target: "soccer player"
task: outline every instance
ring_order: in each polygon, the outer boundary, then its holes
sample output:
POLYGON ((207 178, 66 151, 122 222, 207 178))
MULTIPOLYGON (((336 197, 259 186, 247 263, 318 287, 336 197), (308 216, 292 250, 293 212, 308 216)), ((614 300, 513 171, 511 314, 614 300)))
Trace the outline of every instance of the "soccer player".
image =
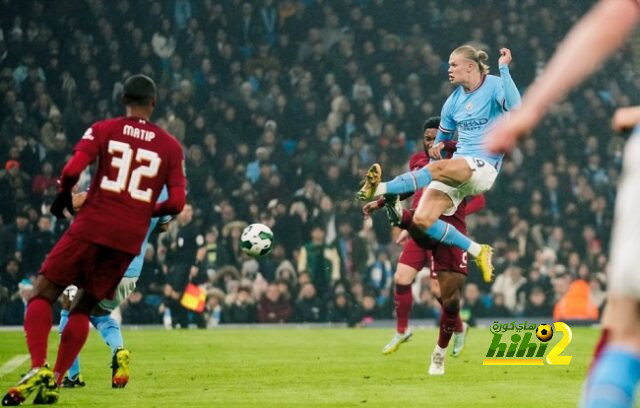
POLYGON ((89 315, 96 305, 105 298, 113 298, 116 289, 127 268, 140 249, 148 229, 151 218, 179 213, 185 204, 185 189, 184 158, 181 146, 175 138, 149 121, 156 103, 156 86, 152 79, 143 75, 134 75, 125 80, 122 100, 126 109, 126 116, 97 122, 90 127, 75 146, 74 153, 63 169, 58 194, 51 207, 51 214, 63 219, 66 211, 73 212, 71 191, 83 170, 91 163, 99 159, 86 202, 74 221, 49 253, 42 266, 36 281, 33 295, 27 307, 24 326, 27 344, 31 357, 31 369, 16 386, 10 388, 2 401, 3 405, 18 405, 37 389, 34 403, 50 404, 56 402, 59 396, 58 386, 84 344, 89 333, 89 315), (72 304, 67 324, 63 331, 53 372, 45 365, 48 337, 52 324, 52 304, 71 283, 80 288, 72 304), (162 203, 155 203, 164 185, 168 188, 168 199, 162 203))
POLYGON ((441 159, 444 141, 451 140, 457 129, 458 135, 457 150, 449 160, 437 160, 418 170, 403 174, 388 182, 381 182, 381 167, 376 163, 370 168, 358 195, 361 200, 368 201, 374 197, 386 194, 401 194, 414 191, 429 186, 421 198, 412 221, 434 240, 459 247, 474 257, 485 281, 489 283, 493 279, 492 248, 488 245, 482 245, 473 241, 450 224, 440 219, 441 215, 452 215, 465 197, 480 194, 489 191, 497 176, 504 155, 491 153, 486 149, 484 137, 486 131, 501 115, 520 104, 520 95, 510 75, 508 65, 512 59, 510 49, 501 48, 499 61, 500 77, 488 75, 487 54, 469 45, 463 45, 452 52, 449 58, 449 81, 454 85, 458 85, 443 105, 440 125, 435 142, 429 153, 432 158, 441 159))
MULTIPOLYGON (((640 243, 640 219, 637 209, 640 193, 640 108, 618 109, 614 116, 613 123, 614 131, 634 126, 634 134, 626 145, 622 176, 618 191, 611 247, 608 302, 604 318, 610 330, 609 342, 591 371, 582 403, 586 407, 633 407, 634 391, 640 379, 640 275, 637 270, 636 254, 640 243)), ((489 147, 493 152, 502 152, 511 150, 519 138, 534 128, 551 105, 564 97, 566 93, 580 83, 620 46, 640 19, 640 3, 636 0, 604 0, 595 5, 572 29, 557 49, 543 74, 528 90, 521 106, 508 121, 500 122, 490 134, 489 147)))
MULTIPOLYGON (((129 376, 129 351, 125 349, 120 326, 116 320, 111 316, 111 312, 123 302, 135 290, 137 281, 140 275, 143 265, 149 237, 156 228, 166 231, 172 218, 168 216, 152 218, 140 252, 130 264, 118 286, 113 300, 104 299, 95 307, 90 316, 90 322, 96 328, 107 345, 112 349, 112 388, 124 388, 128 382, 129 376)), ((80 373, 79 355, 69 368, 68 375, 64 377, 61 385, 65 388, 83 387, 85 384, 80 373)), ((58 331, 62 332, 68 320, 70 304, 77 292, 76 286, 69 286, 63 293, 63 305, 58 331)), ((73 209, 77 212, 83 204, 87 196, 86 192, 73 195, 73 209)), ((161 202, 167 199, 167 189, 163 188, 157 202, 161 202)))
MULTIPOLYGON (((413 235, 406 243, 399 259, 394 279, 395 283, 394 300, 396 315, 396 332, 392 339, 382 350, 383 354, 393 353, 413 335, 408 325, 412 301, 411 285, 417 274, 430 260, 431 277, 438 288, 438 297, 441 303, 440 329, 437 344, 431 356, 431 363, 428 371, 430 375, 444 375, 444 363, 445 351, 453 334, 454 344, 451 355, 458 357, 463 350, 467 326, 460 318, 460 294, 467 272, 467 264, 466 253, 459 248, 442 244, 431 240, 422 231, 410 227, 412 211, 402 209, 397 196, 386 196, 368 203, 362 208, 365 216, 385 205, 393 225, 403 228, 399 242, 409 234, 413 235)), ((431 117, 424 122, 422 140, 424 151, 413 155, 409 162, 409 167, 412 171, 423 167, 429 163, 428 150, 432 147, 440 121, 440 117, 431 117)), ((444 216, 440 217, 466 233, 465 210, 470 208, 464 200, 451 217, 444 216)), ((418 204, 423 189, 419 189, 412 199, 412 210, 418 204)), ((481 205, 473 205, 475 212, 484 206, 484 197, 479 196, 475 201, 481 205)), ((456 142, 446 142, 445 151, 453 154, 456 142)))

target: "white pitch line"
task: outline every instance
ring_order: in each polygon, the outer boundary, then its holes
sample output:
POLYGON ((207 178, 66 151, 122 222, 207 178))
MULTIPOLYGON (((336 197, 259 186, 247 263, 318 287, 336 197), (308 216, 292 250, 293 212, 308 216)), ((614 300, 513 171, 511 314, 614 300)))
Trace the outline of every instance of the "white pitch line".
POLYGON ((0 377, 1 377, 13 371, 31 357, 27 354, 21 354, 15 356, 0 367, 0 377))

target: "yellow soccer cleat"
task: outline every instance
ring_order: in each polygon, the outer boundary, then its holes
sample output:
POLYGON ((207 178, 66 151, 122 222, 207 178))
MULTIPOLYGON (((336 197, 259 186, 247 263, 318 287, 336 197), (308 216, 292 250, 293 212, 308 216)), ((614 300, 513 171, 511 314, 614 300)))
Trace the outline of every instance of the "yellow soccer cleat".
POLYGON ((480 270, 482 274, 483 279, 485 283, 490 283, 493 279, 493 274, 494 268, 492 264, 493 249, 487 244, 481 244, 481 251, 475 259, 475 263, 480 270))
POLYGON ((119 348, 113 356, 112 361, 112 388, 124 388, 127 384, 129 380, 129 374, 130 352, 123 348, 119 348))
POLYGON ((374 163, 369 169, 364 179, 363 180, 361 189, 357 192, 357 198, 362 201, 371 201, 375 194, 377 186, 380 184, 382 176, 382 170, 380 164, 374 163))
POLYGON ((38 367, 30 370, 20 381, 16 386, 10 388, 2 400, 2 406, 14 406, 19 405, 27 399, 33 392, 37 390, 37 394, 34 400, 34 404, 52 404, 57 402, 59 394, 58 387, 55 381, 52 371, 47 367, 38 367))

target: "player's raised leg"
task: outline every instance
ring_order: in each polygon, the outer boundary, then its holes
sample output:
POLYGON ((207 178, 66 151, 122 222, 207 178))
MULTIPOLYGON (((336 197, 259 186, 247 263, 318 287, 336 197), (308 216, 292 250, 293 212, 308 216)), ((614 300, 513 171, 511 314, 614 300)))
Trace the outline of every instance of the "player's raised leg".
MULTIPOLYGON (((439 189, 446 189, 445 184, 440 184, 437 189, 428 187, 422 196, 413 216, 411 224, 406 227, 413 233, 414 227, 423 231, 431 238, 439 242, 457 247, 473 256, 485 282, 490 282, 493 278, 492 249, 489 245, 477 243, 469 238, 455 227, 439 218, 443 214, 452 208, 456 208, 464 197, 460 197, 454 205, 451 195, 455 194, 455 189, 446 193, 439 189)), ((406 216, 400 215, 397 217, 406 221, 406 216)), ((402 210, 396 206, 396 211, 402 210)))

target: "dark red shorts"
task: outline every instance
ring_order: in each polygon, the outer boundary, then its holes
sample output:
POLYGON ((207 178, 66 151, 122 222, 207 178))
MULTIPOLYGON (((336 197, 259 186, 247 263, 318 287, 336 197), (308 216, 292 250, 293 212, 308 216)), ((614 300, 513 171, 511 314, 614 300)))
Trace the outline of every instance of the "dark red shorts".
POLYGON ((438 243, 432 243, 431 249, 426 249, 418 245, 413 239, 409 239, 404 248, 398 260, 398 261, 419 271, 427 265, 431 270, 431 277, 436 279, 438 271, 451 271, 461 273, 467 276, 467 253, 460 248, 438 243))
POLYGON ((90 295, 99 300, 106 299, 112 299, 116 289, 127 268, 133 259, 134 255, 90 242, 76 239, 65 232, 58 241, 45 259, 40 271, 48 280, 60 286, 65 287, 73 284, 83 289, 90 295))

